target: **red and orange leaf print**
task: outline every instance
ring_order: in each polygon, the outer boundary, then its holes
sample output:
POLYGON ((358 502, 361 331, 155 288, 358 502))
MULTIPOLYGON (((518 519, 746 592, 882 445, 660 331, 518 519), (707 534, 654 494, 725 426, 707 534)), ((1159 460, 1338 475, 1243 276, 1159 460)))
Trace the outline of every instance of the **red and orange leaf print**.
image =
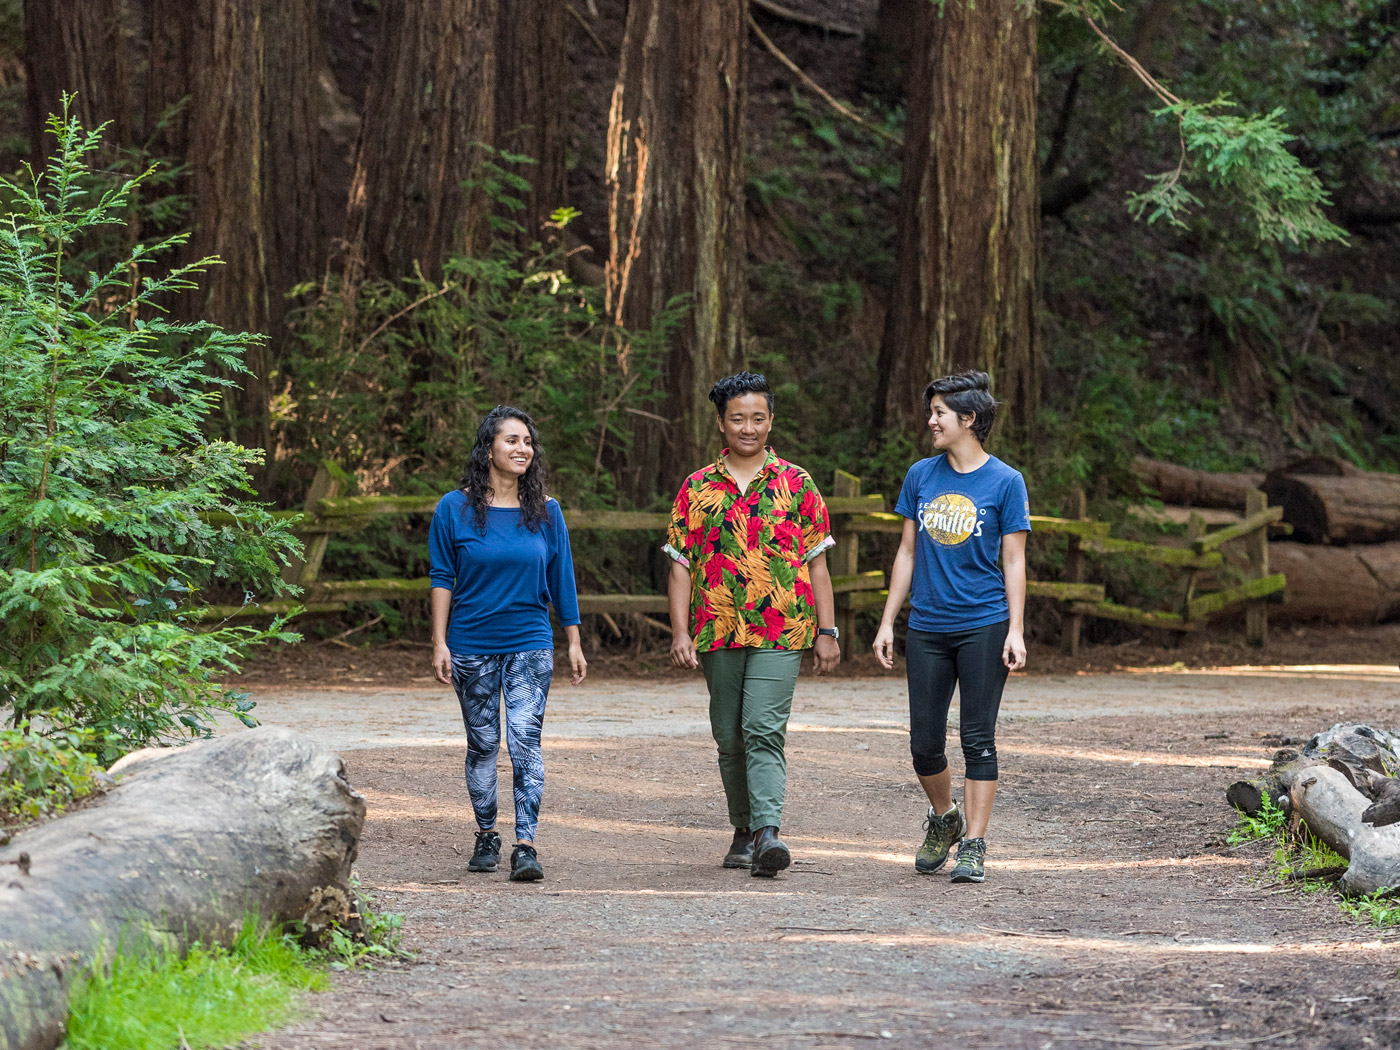
POLYGON ((817 610, 807 562, 831 545, 829 512, 814 482, 804 470, 779 458, 770 450, 763 466, 744 493, 724 466, 723 458, 689 476, 678 493, 670 519, 666 552, 691 570, 691 631, 700 652, 726 648, 807 649, 814 643, 817 610))

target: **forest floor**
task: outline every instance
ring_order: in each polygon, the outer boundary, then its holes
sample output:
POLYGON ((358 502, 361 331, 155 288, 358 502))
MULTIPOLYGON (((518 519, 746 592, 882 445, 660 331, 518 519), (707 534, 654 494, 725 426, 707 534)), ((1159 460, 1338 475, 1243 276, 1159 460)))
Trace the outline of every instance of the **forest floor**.
MULTIPOLYGON (((548 781, 539 839, 546 880, 531 885, 465 872, 474 830, 460 770, 464 750, 456 703, 446 689, 430 683, 274 682, 251 685, 264 721, 302 727, 341 752, 370 806, 357 869, 381 909, 402 912, 411 960, 337 975, 300 1023, 257 1040, 269 1050, 387 1050, 495 1046, 570 1048, 739 1046, 798 1047, 973 1045, 991 1048, 1385 1047, 1400 1044, 1400 938, 1343 917, 1330 893, 1307 895, 1274 883, 1267 845, 1226 846, 1234 815, 1222 799, 1226 784, 1266 765, 1274 748, 1345 718, 1400 725, 1400 680, 1392 633, 1385 659, 1312 661, 1309 669, 1064 673, 1018 676, 1009 682, 999 737, 1003 776, 984 885, 957 885, 912 871, 924 805, 908 771, 904 688, 899 675, 800 680, 789 738, 790 781, 784 834, 796 863, 771 882, 718 866, 729 838, 700 677, 595 676, 576 690, 563 681, 553 691, 545 732, 548 781)), ((358 656, 367 669, 385 665, 373 652, 358 656)), ((502 755, 503 799, 508 799, 509 764, 502 755)))

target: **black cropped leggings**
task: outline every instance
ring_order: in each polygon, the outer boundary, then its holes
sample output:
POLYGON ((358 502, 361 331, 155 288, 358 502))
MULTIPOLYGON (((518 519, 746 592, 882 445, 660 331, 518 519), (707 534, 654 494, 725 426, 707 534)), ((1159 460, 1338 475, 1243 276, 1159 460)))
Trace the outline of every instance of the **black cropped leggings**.
POLYGON ((910 737, 914 771, 921 776, 934 776, 947 768, 946 747, 947 719, 955 684, 960 693, 960 739, 965 761, 965 779, 989 781, 998 779, 995 726, 1008 670, 1001 659, 1010 621, 1002 622, 958 633, 931 633, 911 629, 907 632, 906 653, 910 708, 910 737))

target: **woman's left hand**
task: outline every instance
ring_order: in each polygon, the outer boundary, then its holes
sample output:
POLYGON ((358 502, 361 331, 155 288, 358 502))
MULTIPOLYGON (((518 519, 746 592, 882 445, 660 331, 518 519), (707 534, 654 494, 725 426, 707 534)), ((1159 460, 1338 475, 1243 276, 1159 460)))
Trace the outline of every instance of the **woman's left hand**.
POLYGON ((587 663, 580 643, 572 642, 569 646, 569 659, 571 670, 571 683, 577 687, 586 677, 587 671, 587 663))
POLYGON ((1009 631, 1004 646, 1002 658, 1005 665, 1012 671, 1022 670, 1025 666, 1027 659, 1027 652, 1022 631, 1009 631))

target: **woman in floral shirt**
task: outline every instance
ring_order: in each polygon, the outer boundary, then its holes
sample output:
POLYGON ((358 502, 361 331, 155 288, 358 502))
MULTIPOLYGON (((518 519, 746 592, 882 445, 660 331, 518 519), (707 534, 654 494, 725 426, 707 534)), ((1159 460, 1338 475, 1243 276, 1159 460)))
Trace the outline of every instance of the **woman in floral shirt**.
POLYGON ((683 484, 674 504, 665 551, 673 560, 669 583, 674 665, 703 668, 709 689, 711 723, 734 836, 723 866, 751 868, 752 875, 771 877, 790 864, 790 852, 778 837, 785 794, 785 735, 802 652, 815 646, 818 674, 834 671, 840 660, 832 592, 824 551, 833 544, 826 505, 807 472, 777 457, 766 444, 772 425, 773 397, 764 376, 746 371, 717 382, 710 394, 727 447, 716 462, 695 472, 683 484))

